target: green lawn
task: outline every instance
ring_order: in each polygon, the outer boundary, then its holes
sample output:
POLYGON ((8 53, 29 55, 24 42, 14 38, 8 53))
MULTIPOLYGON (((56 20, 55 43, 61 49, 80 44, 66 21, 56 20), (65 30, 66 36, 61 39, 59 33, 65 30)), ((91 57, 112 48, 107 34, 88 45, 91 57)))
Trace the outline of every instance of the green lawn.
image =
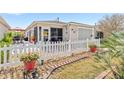
POLYGON ((94 59, 89 58, 87 59, 81 60, 77 62, 66 65, 61 67, 57 69, 51 74, 49 78, 52 79, 92 79, 94 78, 103 71, 106 69, 100 65, 104 65, 102 66, 106 65, 102 63, 97 63, 92 60, 94 59))

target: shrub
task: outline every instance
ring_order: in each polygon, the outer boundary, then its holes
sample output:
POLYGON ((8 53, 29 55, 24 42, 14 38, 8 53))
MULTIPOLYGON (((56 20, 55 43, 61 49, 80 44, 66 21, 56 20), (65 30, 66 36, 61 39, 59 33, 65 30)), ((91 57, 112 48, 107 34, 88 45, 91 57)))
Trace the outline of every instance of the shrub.
POLYGON ((104 42, 102 43, 104 48, 108 48, 108 51, 103 53, 100 53, 96 54, 95 59, 96 62, 102 62, 106 63, 107 66, 111 71, 114 77, 114 78, 119 79, 120 79, 124 78, 124 33, 120 33, 116 34, 118 33, 114 34, 112 33, 110 37, 106 38, 104 42), (114 64, 112 63, 114 58, 118 59, 118 64, 114 64), (116 68, 113 68, 114 67, 116 68))
MULTIPOLYGON (((0 54, 1 58, 1 61, 0 59, 1 64, 3 64, 5 59, 4 58, 4 53, 5 52, 1 51, 1 56, 0 54)), ((10 56, 9 55, 9 50, 7 50, 6 54, 7 52, 7 61, 8 61, 10 56)))

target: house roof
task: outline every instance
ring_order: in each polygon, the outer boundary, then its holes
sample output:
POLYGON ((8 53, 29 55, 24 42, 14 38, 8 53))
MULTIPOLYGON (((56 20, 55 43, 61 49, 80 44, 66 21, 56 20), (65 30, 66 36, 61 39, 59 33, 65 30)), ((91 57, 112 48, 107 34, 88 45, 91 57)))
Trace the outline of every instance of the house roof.
POLYGON ((68 23, 64 22, 55 20, 49 20, 47 21, 33 21, 26 29, 26 30, 33 26, 34 25, 38 24, 39 23, 46 23, 57 24, 66 25, 70 24, 77 25, 85 27, 95 27, 93 25, 83 24, 84 23, 71 22, 66 22, 68 23))
POLYGON ((78 26, 89 27, 94 27, 94 25, 85 24, 76 22, 69 22, 69 24, 80 25, 78 26))
POLYGON ((0 23, 2 24, 9 29, 10 29, 10 27, 6 21, 0 16, 0 23))
POLYGON ((16 28, 12 29, 8 29, 11 31, 20 31, 18 32, 22 31, 22 32, 26 30, 22 29, 19 29, 16 28))
POLYGON ((68 24, 66 23, 61 21, 53 20, 49 20, 47 21, 34 21, 37 22, 50 23, 57 23, 64 24, 68 24))
POLYGON ((95 31, 100 32, 102 32, 99 27, 99 25, 95 25, 95 31))
POLYGON ((26 29, 26 30, 33 26, 34 25, 38 24, 39 23, 47 23, 50 24, 48 23, 55 24, 59 24, 57 23, 64 25, 68 24, 66 23, 61 21, 53 20, 49 20, 47 21, 33 21, 26 29))

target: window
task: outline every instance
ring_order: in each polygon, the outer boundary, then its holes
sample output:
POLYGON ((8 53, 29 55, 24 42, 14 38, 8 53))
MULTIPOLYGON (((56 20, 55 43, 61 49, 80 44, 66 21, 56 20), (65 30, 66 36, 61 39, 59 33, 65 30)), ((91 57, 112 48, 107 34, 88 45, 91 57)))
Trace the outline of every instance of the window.
POLYGON ((62 37, 63 33, 62 32, 62 28, 51 28, 51 41, 62 41, 62 37))
POLYGON ((62 41, 62 29, 60 27, 58 30, 58 41, 62 41))

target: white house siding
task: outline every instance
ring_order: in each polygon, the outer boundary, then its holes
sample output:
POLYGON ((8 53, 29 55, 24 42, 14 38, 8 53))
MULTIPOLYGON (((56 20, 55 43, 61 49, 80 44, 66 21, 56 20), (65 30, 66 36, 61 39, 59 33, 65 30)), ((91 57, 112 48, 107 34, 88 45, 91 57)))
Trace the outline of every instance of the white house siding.
POLYGON ((79 26, 70 25, 69 27, 69 31, 70 35, 69 36, 69 40, 74 41, 78 40, 78 28, 77 27, 79 26))
POLYGON ((0 15, 0 40, 2 40, 4 36, 4 35, 10 28, 10 27, 2 17, 0 15))
POLYGON ((64 27, 63 30, 63 41, 68 41, 69 39, 69 30, 68 32, 67 27, 64 27))
POLYGON ((68 28, 70 33, 69 38, 69 40, 74 41, 78 40, 82 40, 94 38, 94 28, 92 27, 88 28, 90 27, 85 27, 78 25, 71 24, 68 28))
POLYGON ((8 28, 7 28, 2 24, 0 23, 0 40, 3 39, 4 35, 6 32, 7 30, 8 32, 8 28))
POLYGON ((94 36, 93 31, 93 29, 91 28, 85 28, 83 27, 81 28, 82 27, 78 28, 78 40, 90 39, 94 36))
MULTIPOLYGON (((31 26, 29 26, 26 30, 27 33, 29 31, 27 30, 33 29, 33 30, 30 31, 34 31, 34 26, 35 27, 39 27, 37 28, 41 27, 41 33, 43 34, 44 29, 48 29, 48 40, 51 40, 51 36, 50 32, 51 28, 62 28, 63 30, 63 36, 62 34, 63 41, 67 41, 71 40, 72 41, 81 40, 94 38, 94 32, 95 34, 94 29, 92 26, 88 25, 79 24, 71 23, 66 23, 52 22, 35 22, 31 24, 33 25, 31 26)), ((43 36, 41 34, 41 41, 43 40, 43 36)))

